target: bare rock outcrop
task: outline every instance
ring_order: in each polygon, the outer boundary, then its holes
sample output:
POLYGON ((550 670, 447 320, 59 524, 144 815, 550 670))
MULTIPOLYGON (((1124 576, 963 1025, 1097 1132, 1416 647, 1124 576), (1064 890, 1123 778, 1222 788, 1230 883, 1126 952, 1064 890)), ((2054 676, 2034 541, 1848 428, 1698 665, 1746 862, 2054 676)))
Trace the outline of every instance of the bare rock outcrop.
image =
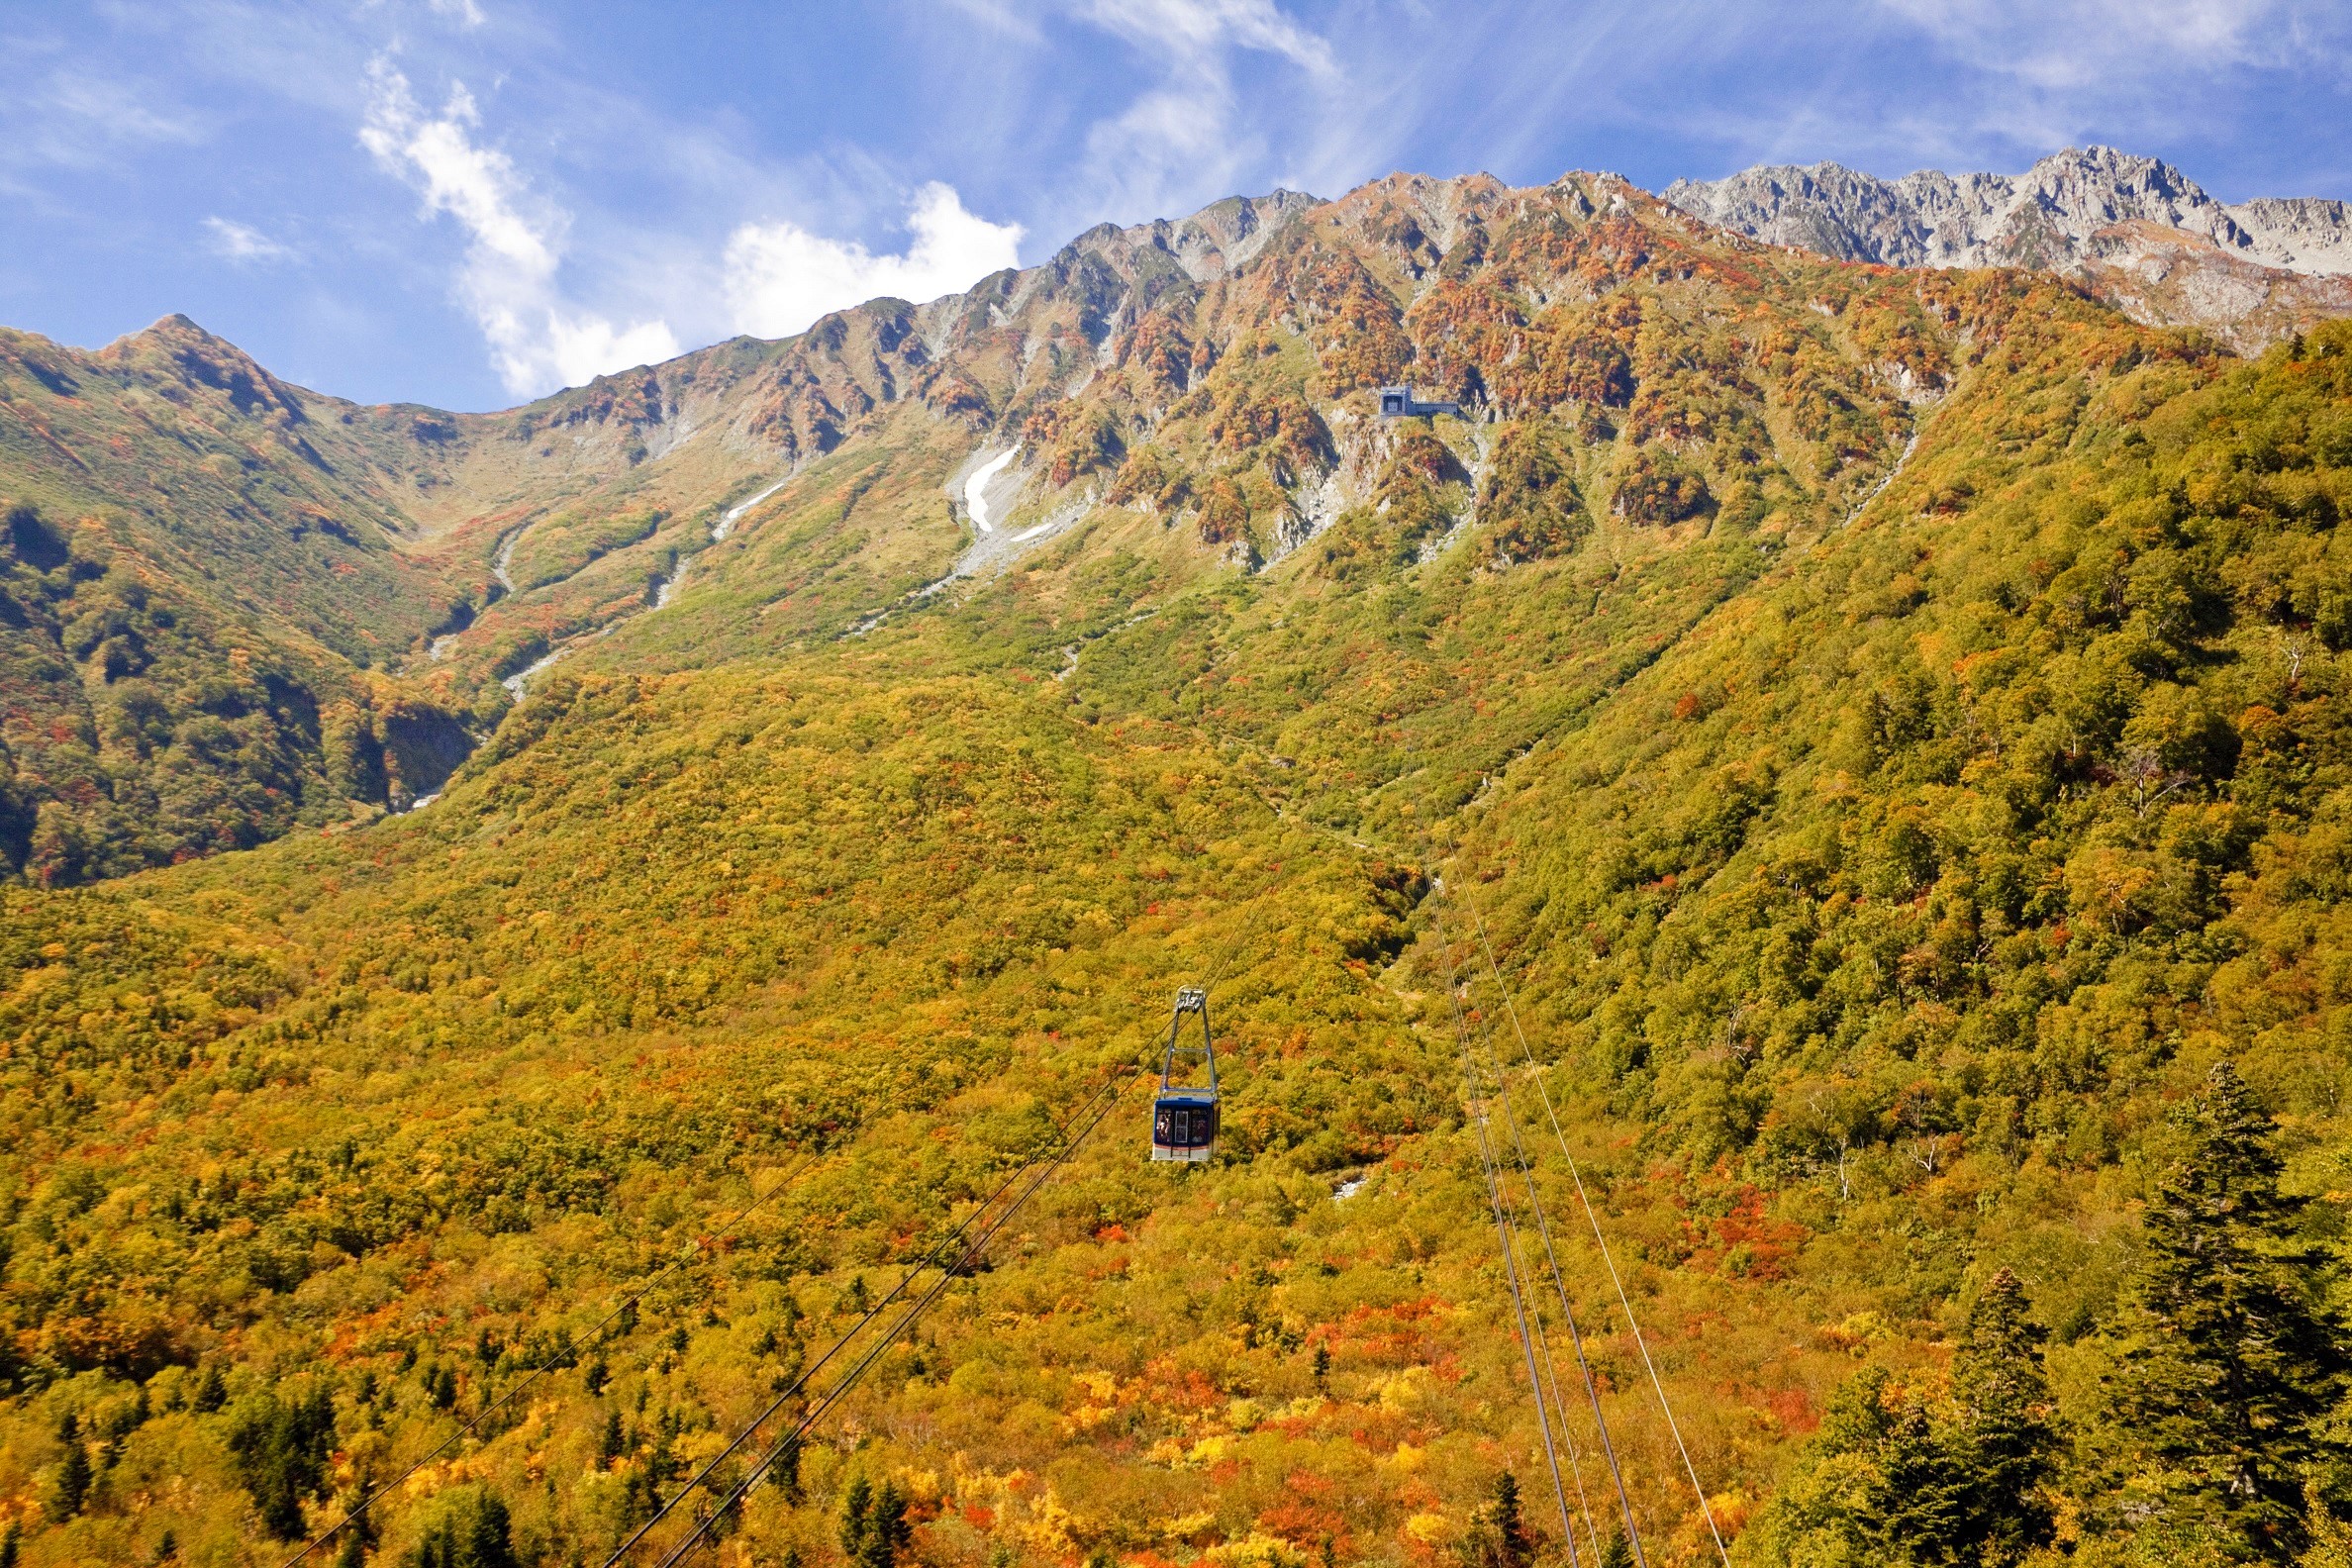
POLYGON ((2202 326, 2248 352, 2316 319, 2352 311, 2351 292, 2334 281, 2352 272, 2352 213, 2344 202, 2312 198, 2263 198, 2232 205, 2220 202, 2164 160, 2095 147, 2050 154, 2017 176, 1924 170, 1891 181, 1831 163, 1758 166, 1715 181, 1677 180, 1664 193, 1666 200, 1695 217, 1761 240, 1846 260, 1933 267, 2016 266, 2074 277, 2136 318, 2153 324, 2202 326))

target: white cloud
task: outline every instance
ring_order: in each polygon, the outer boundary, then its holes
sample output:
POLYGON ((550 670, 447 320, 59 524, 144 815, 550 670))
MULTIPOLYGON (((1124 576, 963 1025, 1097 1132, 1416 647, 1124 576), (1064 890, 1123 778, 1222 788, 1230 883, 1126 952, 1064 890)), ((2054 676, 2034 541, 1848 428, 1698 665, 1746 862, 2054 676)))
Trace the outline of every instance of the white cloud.
POLYGON ((2169 75, 2184 66, 2205 70, 2234 65, 2280 63, 2299 29, 2291 8, 2274 0, 1881 0, 1885 6, 1930 33, 1947 50, 1977 67, 2013 76, 2039 88, 2077 90, 2138 78, 2169 75))
POLYGON ((482 26, 486 18, 475 0, 430 0, 432 10, 456 22, 461 28, 472 29, 482 26))
POLYGON ((954 189, 935 181, 921 188, 909 218, 912 242, 905 253, 873 255, 862 245, 825 238, 788 222, 742 225, 730 238, 725 254, 725 290, 736 330, 769 339, 799 333, 824 314, 882 296, 922 302, 964 289, 995 271, 1018 265, 1019 225, 991 223, 966 211, 954 189))
POLYGON ((1233 78, 1236 55, 1253 52, 1275 55, 1300 69, 1326 100, 1342 85, 1342 73, 1325 39, 1292 21, 1272 0, 1063 0, 1070 16, 1118 36, 1158 68, 1159 80, 1119 114, 1093 125, 1088 134, 1085 186, 1094 200, 1129 217, 1175 215, 1200 201, 1225 195, 1266 157, 1267 147, 1242 106, 1233 78))
POLYGON ((474 142, 479 112, 460 83, 440 115, 424 112, 403 75, 380 57, 370 67, 371 95, 359 141, 383 167, 419 189, 428 215, 448 214, 465 230, 471 240, 456 288, 490 345, 492 362, 510 391, 525 397, 588 381, 598 374, 675 356, 680 348, 665 320, 655 319, 625 328, 564 302, 556 283, 568 218, 560 209, 537 196, 504 153, 474 142))
POLYGON ((1295 24, 1269 0, 1077 0, 1076 14, 1136 44, 1196 58, 1235 47, 1280 53, 1311 72, 1325 73, 1335 68, 1326 41, 1295 24))
POLYGON ((216 253, 234 262, 270 263, 297 259, 297 251, 245 223, 217 216, 205 218, 203 226, 210 236, 211 246, 216 253))

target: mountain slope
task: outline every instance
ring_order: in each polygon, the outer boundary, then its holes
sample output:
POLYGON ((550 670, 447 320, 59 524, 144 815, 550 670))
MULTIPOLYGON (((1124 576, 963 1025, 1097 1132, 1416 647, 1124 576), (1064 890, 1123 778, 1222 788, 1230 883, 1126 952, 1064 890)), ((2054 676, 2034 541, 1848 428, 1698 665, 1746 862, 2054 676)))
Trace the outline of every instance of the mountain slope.
POLYGON ((1283 193, 1220 203, 1185 222, 1093 230, 1045 264, 926 307, 877 300, 781 343, 736 340, 497 415, 455 415, 410 406, 364 408, 289 386, 180 317, 90 355, 16 334, 0 347, 0 492, 19 535, 6 642, 8 774, 0 793, 0 864, 46 883, 83 880, 406 805, 433 792, 507 708, 499 683, 567 639, 607 629, 652 605, 738 505, 832 451, 861 426, 904 406, 954 432, 1040 378, 1051 379, 1101 323, 1242 262, 1309 198, 1283 193))
MULTIPOLYGON (((739 339, 493 416, 353 405, 281 384, 231 346, 174 318, 95 355, 12 336, 0 371, 0 497, 22 521, 1 640, 9 709, 0 719, 0 866, 47 883, 72 882, 401 808, 432 794, 547 660, 618 649, 668 668, 833 636, 1105 519, 1104 499, 1196 518, 1241 560, 1278 560, 1356 504, 1394 505, 1387 452, 1353 392, 1408 373, 1498 418, 1579 402, 1561 451, 1517 443, 1500 454, 1520 475, 1575 465, 1578 514, 1682 525, 1727 503, 1760 517, 1851 502, 1937 388, 1933 330, 1886 316, 1871 342, 1818 332, 1793 317, 1774 351, 1709 343, 1707 325, 1587 298, 1620 260, 1697 240, 1629 186, 1575 177, 1532 200, 1488 181, 1385 181, 1332 205, 1291 193, 1220 203, 1185 221, 1089 231, 1044 263, 927 305, 875 300, 777 344, 739 339), (1020 518, 982 539, 963 493, 970 472, 1020 446, 993 483, 1020 518), (1304 331, 1304 359, 1228 360, 1244 323, 1273 334, 1253 354, 1304 331), (648 616, 687 592, 706 609, 648 616), (1560 238, 1606 212, 1594 239, 1560 238)), ((2164 165, 2097 151, 2045 160, 2030 178, 1881 186, 1835 169, 1676 191, 1723 222, 1879 259, 2032 260, 2065 265, 2141 320, 2205 322, 2246 349, 2352 304, 2352 282, 2264 265, 2324 263, 2343 224, 2328 204, 2271 202, 2224 210, 2164 165)), ((1446 491, 1487 473, 1481 445, 1435 457, 1406 544, 1454 515, 1446 491)), ((1181 578, 1211 564, 1144 532, 1134 545, 1181 578)), ((1545 550, 1586 525, 1549 515, 1514 551, 1545 550)))
MULTIPOLYGON (((2342 1277, 2340 659, 2352 637, 2339 522, 2352 496, 2352 341, 2335 325, 2247 362, 2031 273, 1849 265, 1713 229, 1608 175, 1533 187, 1396 176, 1323 204, 1282 198, 1082 241, 955 301, 862 306, 786 344, 734 343, 496 417, 350 409, 319 451, 360 505, 401 498, 369 570, 516 581, 433 653, 416 628, 396 678, 453 698, 554 645, 567 649, 423 811, 82 889, 11 889, 0 907, 1 1507, 26 1562, 269 1561, 377 1488, 372 1560, 417 1561, 483 1524, 521 1561, 600 1561, 1125 1064, 1148 1063, 1174 986, 1207 984, 1225 1046, 1225 1146, 1205 1170, 1150 1165, 1130 1097, 726 1527, 720 1560, 839 1562, 844 1509, 886 1484, 908 1503, 903 1562, 1425 1568, 1479 1557, 1500 1473, 1515 1471, 1545 1551, 1565 1556, 1479 1149, 1559 1112, 1679 1425, 1669 1429, 1557 1152, 1534 1161, 1551 1236, 1521 1207, 1518 1251, 1600 1529, 1567 1503, 1579 1552, 1609 1551, 1599 1441, 1558 1309, 1573 1304, 1647 1561, 1791 1560, 1779 1543, 1870 1525, 1861 1484, 1792 1525, 1785 1477, 1835 1469, 1857 1371, 1891 1431, 1946 1418, 1953 1337, 1996 1269, 2011 1269, 2047 1348, 2048 1491, 2070 1533, 2039 1560, 2121 1563, 2161 1526, 2216 1560, 2288 1559, 2309 1525, 2294 1511, 2252 1532, 2179 1458, 2145 1448, 2111 1392, 2138 1350, 2139 1214, 2176 1154, 2167 1111, 2228 1056, 2276 1118, 2312 1295, 2342 1277), (1381 422, 1371 389, 1409 375, 1470 417, 1381 422), (662 1263, 685 1258, 632 1314, 595 1325, 662 1263)), ((2263 1445, 2262 1487, 2345 1513, 2342 1444, 2307 1420, 2263 1445)))

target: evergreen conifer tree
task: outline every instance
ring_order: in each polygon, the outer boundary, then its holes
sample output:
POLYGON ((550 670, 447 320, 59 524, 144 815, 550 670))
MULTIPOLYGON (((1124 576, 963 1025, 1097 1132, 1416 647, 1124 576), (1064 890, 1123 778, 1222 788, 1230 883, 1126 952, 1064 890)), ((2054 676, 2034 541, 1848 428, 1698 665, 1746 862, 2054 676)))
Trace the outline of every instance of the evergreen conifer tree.
POLYGON ((1899 1421, 1888 1401, 1891 1379, 1884 1368, 1869 1365, 1839 1387, 1826 1406, 1816 1434, 1742 1541, 1754 1561, 1767 1564, 1804 1564, 1808 1568, 1875 1568, 1886 1561, 1881 1524, 1888 1493, 1880 1461, 1899 1421))
POLYGON ((87 1499, 93 1478, 89 1457, 80 1434, 78 1418, 69 1410, 60 1421, 57 1437, 65 1450, 55 1484, 54 1501, 57 1519, 69 1519, 80 1513, 87 1499))
POLYGON ((405 1568, 520 1568, 512 1543, 510 1514, 498 1494, 485 1489, 450 1503, 405 1557, 405 1568))
POLYGON ((1942 1440, 1948 1468, 1959 1484, 1949 1540, 1956 1561, 2012 1564, 2051 1538, 2055 1516, 2043 1490, 2052 1475, 2056 1435, 2047 1417, 2049 1395, 2040 1363, 2045 1332, 2027 1317, 2021 1283, 2006 1266, 1997 1272, 1976 1299, 1953 1368, 1952 1413, 1942 1440))
POLYGON ((788 1504, 798 1506, 805 1497, 801 1469, 803 1454, 803 1441, 798 1432, 788 1433, 778 1446, 768 1472, 788 1504))
POLYGON ((842 1548, 853 1568, 892 1568, 912 1542, 912 1527, 907 1519, 908 1499, 894 1484, 886 1482, 877 1489, 862 1476, 852 1480, 844 1495, 840 1539, 842 1548))
POLYGON ((853 1477, 844 1491, 839 1540, 843 1553, 853 1564, 862 1560, 871 1523, 872 1488, 868 1480, 861 1475, 853 1477))
POLYGON ((860 1560, 860 1568, 894 1568, 901 1555, 912 1543, 912 1527, 907 1519, 908 1499, 893 1483, 886 1483, 875 1492, 867 1552, 860 1560))
POLYGON ((2281 1561, 2303 1543, 2301 1472, 2314 1451, 2317 1424, 2343 1391, 2347 1364, 2336 1323, 2319 1290, 2325 1255, 2298 1234, 2303 1201, 2281 1193, 2272 1125, 2230 1065, 2214 1067, 2205 1090, 2178 1118, 2187 1147, 2159 1184, 2146 1216, 2144 1250, 2119 1327, 2111 1415, 2132 1472, 2127 1481, 2174 1518, 2223 1527, 2259 1557, 2281 1561))
POLYGON ((626 1452, 626 1441, 619 1410, 608 1409, 599 1441, 598 1468, 608 1469, 626 1452))
POLYGON ((241 1475, 268 1529, 279 1539, 294 1539, 304 1532, 303 1499, 318 1489, 333 1442, 335 1420, 332 1398, 322 1385, 289 1404, 266 1394, 243 1408, 228 1439, 241 1475))
POLYGON ((465 1530, 461 1568, 520 1568, 511 1542, 510 1511, 496 1492, 484 1491, 478 1497, 465 1530))
POLYGON ((1489 1503, 1480 1510, 1458 1550, 1465 1568, 1528 1568, 1534 1557, 1535 1546, 1526 1525, 1517 1476, 1507 1469, 1497 1479, 1489 1503))
POLYGON ((1881 1561, 1937 1564, 1956 1561, 1955 1550, 1969 1507, 1970 1478, 1923 1408, 1913 1403, 1894 1417, 1875 1454, 1877 1477, 1861 1515, 1862 1531, 1877 1545, 1881 1561))
POLYGON ((2316 1484, 2306 1481, 2304 1489, 2306 1546, 2297 1560, 2297 1568, 2352 1568, 2352 1525, 2335 1518, 2316 1484))
POLYGON ((216 1364, 207 1366, 191 1399, 191 1409, 198 1414, 211 1414, 220 1410, 226 1401, 226 1384, 219 1368, 216 1364))
POLYGON ((1497 1478, 1492 1508, 1500 1559, 1505 1568, 1527 1568, 1534 1558, 1534 1545, 1524 1519, 1519 1485, 1514 1472, 1506 1470, 1497 1478))

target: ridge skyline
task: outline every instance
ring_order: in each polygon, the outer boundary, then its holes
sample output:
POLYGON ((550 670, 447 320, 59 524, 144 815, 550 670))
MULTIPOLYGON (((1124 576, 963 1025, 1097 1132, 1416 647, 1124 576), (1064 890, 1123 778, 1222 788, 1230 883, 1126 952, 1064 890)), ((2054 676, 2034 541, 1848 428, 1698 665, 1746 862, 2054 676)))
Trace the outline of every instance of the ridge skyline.
MULTIPOLYGON (((1125 226, 1109 219, 1090 224, 1036 263, 992 269, 964 287, 920 299, 885 292, 831 308, 800 332, 769 336, 740 332, 616 368, 535 397, 484 408, 455 408, 419 398, 368 400, 294 381, 303 391, 359 407, 490 418, 520 413, 615 377, 659 370, 735 343, 789 344, 834 317, 896 300, 928 313, 971 297, 998 276, 1032 277, 1099 241, 1166 245, 1191 270, 1190 257, 1217 255, 1222 265, 1241 265, 1278 226, 1306 210, 1403 180, 1448 186, 1487 180, 1505 189, 1541 190, 1578 178, 1613 180, 1715 228, 1844 260, 1899 266, 2019 265, 2088 279, 2084 263, 2098 251, 2091 234, 2073 235, 2048 257, 2001 258, 1998 238, 1948 240, 1918 213, 1925 193, 1950 210, 1975 201, 1978 220, 1991 216, 1985 192, 2012 198, 2001 215, 2014 218, 2028 197, 2048 195, 2049 175, 2091 170, 2138 179, 2136 194, 2171 202, 2192 225, 2168 224, 2257 267, 2318 279, 2352 276, 2352 203, 2332 198, 2266 195, 2221 203, 2177 164, 2095 143, 2046 153, 2017 175, 1924 167, 1891 179, 1824 158, 1809 163, 1759 163, 1712 181, 1680 177, 1652 192, 1614 170, 1575 167, 1534 185, 1516 187, 1483 170, 1443 176, 1403 169, 1360 182, 1336 199, 1279 186, 1260 196, 1229 193, 1182 217, 1157 217, 1125 226), (1220 213, 1244 213, 1243 245, 1229 257, 1215 242, 1220 213), (1903 229, 1894 210, 1908 205, 1911 228, 1903 229), (1257 208, 1271 206, 1277 214, 1270 223, 1256 218, 1257 208), (2282 240, 2299 236, 2301 251, 2282 240)), ((101 353, 175 324, 245 353, 242 345, 177 309, 100 345, 61 344, 89 354, 101 353)), ((2352 283, 2305 307, 2313 317, 2352 313, 2352 283)), ((2160 306, 2136 313, 2135 319, 2173 325, 2160 306)), ((2221 333, 2234 348, 2258 350, 2267 338, 2238 343, 2221 333)), ((2108 222, 2144 221, 2143 213, 2116 213, 2108 222)))

